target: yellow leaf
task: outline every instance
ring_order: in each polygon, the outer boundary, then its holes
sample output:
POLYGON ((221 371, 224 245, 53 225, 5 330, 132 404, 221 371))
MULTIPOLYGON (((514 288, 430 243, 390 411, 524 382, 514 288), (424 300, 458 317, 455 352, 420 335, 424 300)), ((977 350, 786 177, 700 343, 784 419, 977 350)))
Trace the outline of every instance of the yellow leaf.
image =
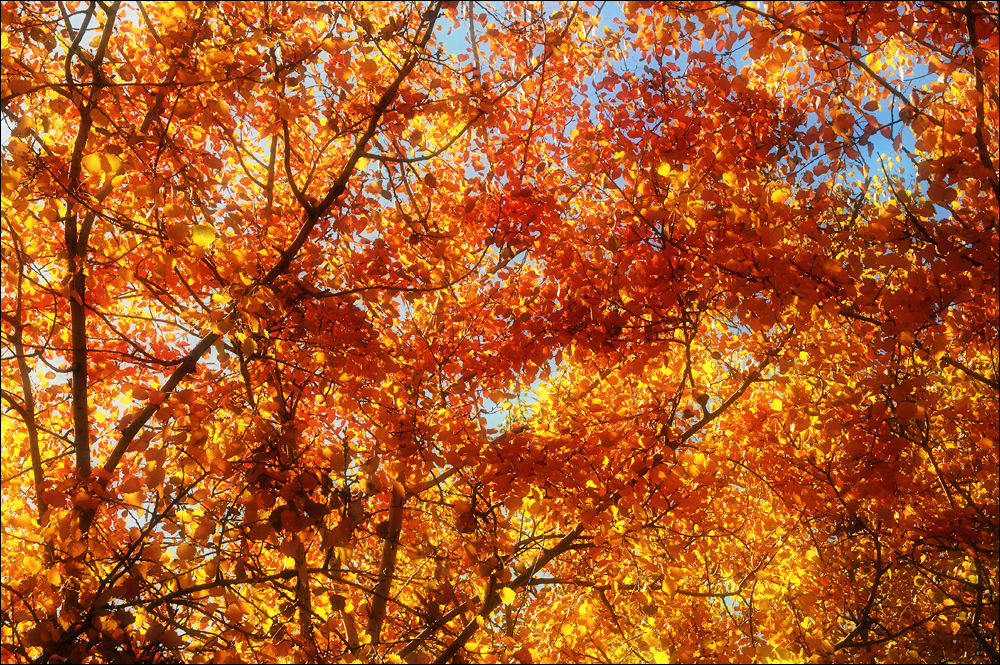
POLYGON ((225 613, 227 619, 234 622, 241 621, 245 613, 241 605, 234 603, 228 606, 225 613))
POLYGON ((198 224, 192 227, 191 232, 192 241, 197 245, 204 248, 208 248, 215 242, 216 234, 214 227, 207 224, 198 224))
POLYGON ((534 516, 539 516, 545 511, 545 507, 536 499, 532 497, 526 497, 523 502, 525 510, 530 514, 534 516))
POLYGON ((505 605, 510 605, 514 600, 516 595, 514 591, 508 587, 505 587, 500 590, 499 594, 502 601, 505 605))
POLYGON ((88 172, 95 175, 102 172, 102 164, 100 155, 96 153, 92 153, 83 157, 81 161, 82 167, 88 172))
POLYGON ((777 398, 771 400, 770 407, 775 411, 781 411, 783 407, 783 404, 781 400, 777 398))
POLYGON ((0 191, 4 196, 9 196, 13 193, 20 181, 22 176, 21 171, 4 165, 0 179, 0 191))
POLYGON ((25 529, 34 528, 35 526, 34 520, 28 515, 21 514, 14 517, 11 521, 12 525, 20 529, 25 529))
POLYGON ((46 576, 50 584, 54 587, 60 586, 61 582, 61 575, 57 568, 50 568, 47 572, 46 576))
POLYGON ((657 172, 660 176, 664 176, 665 177, 669 175, 672 171, 670 163, 663 163, 658 167, 657 172))
POLYGON ((28 574, 33 575, 38 573, 42 567, 41 562, 37 559, 31 556, 23 558, 22 563, 23 567, 28 574))
POLYGON ((112 154, 102 155, 102 165, 104 172, 111 173, 117 172, 123 161, 117 156, 112 154))
POLYGON ((652 652, 653 662, 657 664, 666 664, 670 663, 669 654, 663 651, 656 649, 652 649, 651 654, 652 652))
POLYGON ((778 189, 771 194, 771 201, 775 203, 783 203, 790 197, 791 193, 788 189, 778 189))

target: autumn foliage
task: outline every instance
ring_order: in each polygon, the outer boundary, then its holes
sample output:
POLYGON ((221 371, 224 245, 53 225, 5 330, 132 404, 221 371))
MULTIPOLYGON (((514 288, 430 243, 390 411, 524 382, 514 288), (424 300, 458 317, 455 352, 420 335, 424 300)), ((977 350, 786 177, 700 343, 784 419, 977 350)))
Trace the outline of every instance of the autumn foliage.
POLYGON ((516 3, 396 2, 4 2, 2 14, 2 652, 3 662, 726 662, 998 661, 998 30, 996 2, 516 3))

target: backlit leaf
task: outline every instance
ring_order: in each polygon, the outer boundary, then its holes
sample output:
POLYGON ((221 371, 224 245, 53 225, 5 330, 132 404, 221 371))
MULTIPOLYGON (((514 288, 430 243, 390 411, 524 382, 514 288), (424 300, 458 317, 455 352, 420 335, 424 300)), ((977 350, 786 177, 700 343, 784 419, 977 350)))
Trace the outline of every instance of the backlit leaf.
POLYGON ((200 247, 206 248, 211 246, 216 241, 216 233, 215 228, 207 224, 195 224, 191 229, 191 238, 192 242, 200 247))

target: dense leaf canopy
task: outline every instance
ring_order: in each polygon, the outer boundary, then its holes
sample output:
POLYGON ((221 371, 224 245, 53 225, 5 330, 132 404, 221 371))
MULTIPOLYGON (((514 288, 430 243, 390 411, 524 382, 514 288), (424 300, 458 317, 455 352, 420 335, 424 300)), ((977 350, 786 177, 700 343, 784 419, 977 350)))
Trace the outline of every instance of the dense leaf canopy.
POLYGON ((2 20, 2 652, 4 662, 442 662, 997 661, 998 599, 998 27, 996 2, 460 3, 452 2, 3 2, 2 20))

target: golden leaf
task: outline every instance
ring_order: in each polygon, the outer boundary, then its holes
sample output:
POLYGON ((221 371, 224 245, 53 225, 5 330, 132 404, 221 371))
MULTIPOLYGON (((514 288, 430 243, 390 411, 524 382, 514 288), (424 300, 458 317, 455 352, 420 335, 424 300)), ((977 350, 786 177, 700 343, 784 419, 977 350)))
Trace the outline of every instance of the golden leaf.
POLYGON ((101 156, 96 153, 91 153, 82 157, 81 164, 83 169, 90 173, 95 175, 102 172, 102 163, 101 156))
POLYGON ((216 232, 214 227, 204 223, 195 225, 191 229, 191 238, 194 243, 200 247, 207 248, 211 246, 216 241, 216 232))

